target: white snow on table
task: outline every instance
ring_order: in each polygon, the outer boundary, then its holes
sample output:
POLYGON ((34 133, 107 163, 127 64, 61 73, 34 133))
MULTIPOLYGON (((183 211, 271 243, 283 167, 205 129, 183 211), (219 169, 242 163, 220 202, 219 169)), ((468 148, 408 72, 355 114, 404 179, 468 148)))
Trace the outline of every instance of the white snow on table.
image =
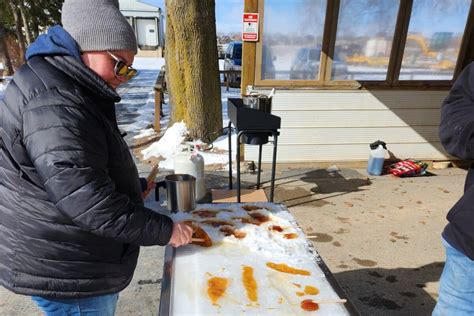
MULTIPOLYGON (((270 203, 245 203, 260 206, 260 210, 254 211, 270 216, 271 221, 263 223, 259 226, 232 220, 233 217, 248 217, 248 212, 240 208, 239 204, 203 204, 198 206, 197 210, 213 210, 226 209, 230 211, 220 211, 215 218, 201 218, 188 213, 178 213, 171 215, 175 221, 192 220, 196 222, 206 220, 217 220, 232 221, 238 231, 246 233, 246 238, 238 239, 233 236, 226 237, 219 229, 207 224, 198 224, 206 231, 213 241, 213 246, 208 248, 193 245, 177 248, 173 266, 171 314, 176 315, 253 315, 306 315, 310 313, 300 307, 301 300, 310 299, 317 301, 339 298, 317 263, 322 260, 304 235, 292 216, 283 205, 270 203), (212 277, 227 278, 230 282, 224 295, 213 305, 208 295, 208 280, 212 277), (251 266, 254 270, 253 274, 257 284, 258 302, 250 302, 242 280, 242 266, 251 266), (268 262, 283 264, 310 272, 309 276, 284 273, 272 269, 267 266, 268 262), (303 292, 306 285, 317 287, 319 294, 298 296, 295 292, 303 292), (294 239, 283 238, 286 233, 294 233, 299 236, 294 239), (269 228, 275 224, 284 229, 282 233, 269 228)), ((319 304, 317 315, 348 315, 347 310, 339 303, 319 304)))

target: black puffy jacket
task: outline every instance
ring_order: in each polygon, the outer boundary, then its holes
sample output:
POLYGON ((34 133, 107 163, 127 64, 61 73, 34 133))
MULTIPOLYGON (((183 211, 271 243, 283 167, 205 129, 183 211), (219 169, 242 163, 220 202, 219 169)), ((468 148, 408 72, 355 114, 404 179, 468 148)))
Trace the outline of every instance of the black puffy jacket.
POLYGON ((16 293, 54 298, 77 298, 118 292, 128 285, 135 269, 140 245, 166 245, 173 231, 171 218, 157 214, 143 206, 137 170, 126 144, 121 136, 116 123, 114 103, 120 100, 115 91, 77 59, 70 56, 32 57, 18 70, 5 92, 4 102, 0 104, 0 284, 16 293))
MULTIPOLYGON (((442 107, 440 129, 439 134, 441 141, 448 153, 464 160, 474 160, 474 63, 470 63, 462 72, 452 88, 442 107)), ((452 246, 463 253, 472 260, 474 260, 474 165, 471 165, 467 174, 464 190, 464 194, 461 198, 452 208, 447 216, 449 223, 444 229, 443 236, 449 243, 452 246)))

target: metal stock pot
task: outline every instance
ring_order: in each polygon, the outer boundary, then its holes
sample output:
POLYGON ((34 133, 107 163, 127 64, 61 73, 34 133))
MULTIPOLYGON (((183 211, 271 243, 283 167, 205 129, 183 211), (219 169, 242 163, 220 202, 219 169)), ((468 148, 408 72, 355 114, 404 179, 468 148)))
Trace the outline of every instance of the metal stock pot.
POLYGON ((173 174, 165 177, 165 181, 159 182, 156 184, 155 191, 155 198, 158 202, 159 198, 159 188, 161 187, 166 188, 167 194, 167 209, 173 212, 182 211, 190 211, 196 208, 196 191, 195 193, 196 178, 188 174, 173 174))

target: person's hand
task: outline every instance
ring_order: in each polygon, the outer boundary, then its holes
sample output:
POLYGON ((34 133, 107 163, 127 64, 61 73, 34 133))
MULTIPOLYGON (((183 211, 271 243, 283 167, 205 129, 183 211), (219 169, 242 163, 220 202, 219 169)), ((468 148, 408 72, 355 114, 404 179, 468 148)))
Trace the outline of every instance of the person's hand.
POLYGON ((170 240, 168 244, 174 247, 177 247, 185 245, 190 244, 192 239, 193 229, 189 226, 181 222, 177 223, 173 223, 173 231, 170 240))
POLYGON ((145 191, 142 194, 143 199, 145 199, 152 190, 156 187, 156 183, 153 181, 151 181, 147 183, 147 187, 145 191))

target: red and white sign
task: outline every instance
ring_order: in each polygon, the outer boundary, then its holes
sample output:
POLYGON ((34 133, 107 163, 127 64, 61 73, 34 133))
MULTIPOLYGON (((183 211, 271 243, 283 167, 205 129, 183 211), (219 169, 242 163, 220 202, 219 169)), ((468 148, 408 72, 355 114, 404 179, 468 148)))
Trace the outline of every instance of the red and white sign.
POLYGON ((242 40, 245 41, 258 41, 258 32, 259 14, 257 13, 243 13, 243 23, 242 40))

